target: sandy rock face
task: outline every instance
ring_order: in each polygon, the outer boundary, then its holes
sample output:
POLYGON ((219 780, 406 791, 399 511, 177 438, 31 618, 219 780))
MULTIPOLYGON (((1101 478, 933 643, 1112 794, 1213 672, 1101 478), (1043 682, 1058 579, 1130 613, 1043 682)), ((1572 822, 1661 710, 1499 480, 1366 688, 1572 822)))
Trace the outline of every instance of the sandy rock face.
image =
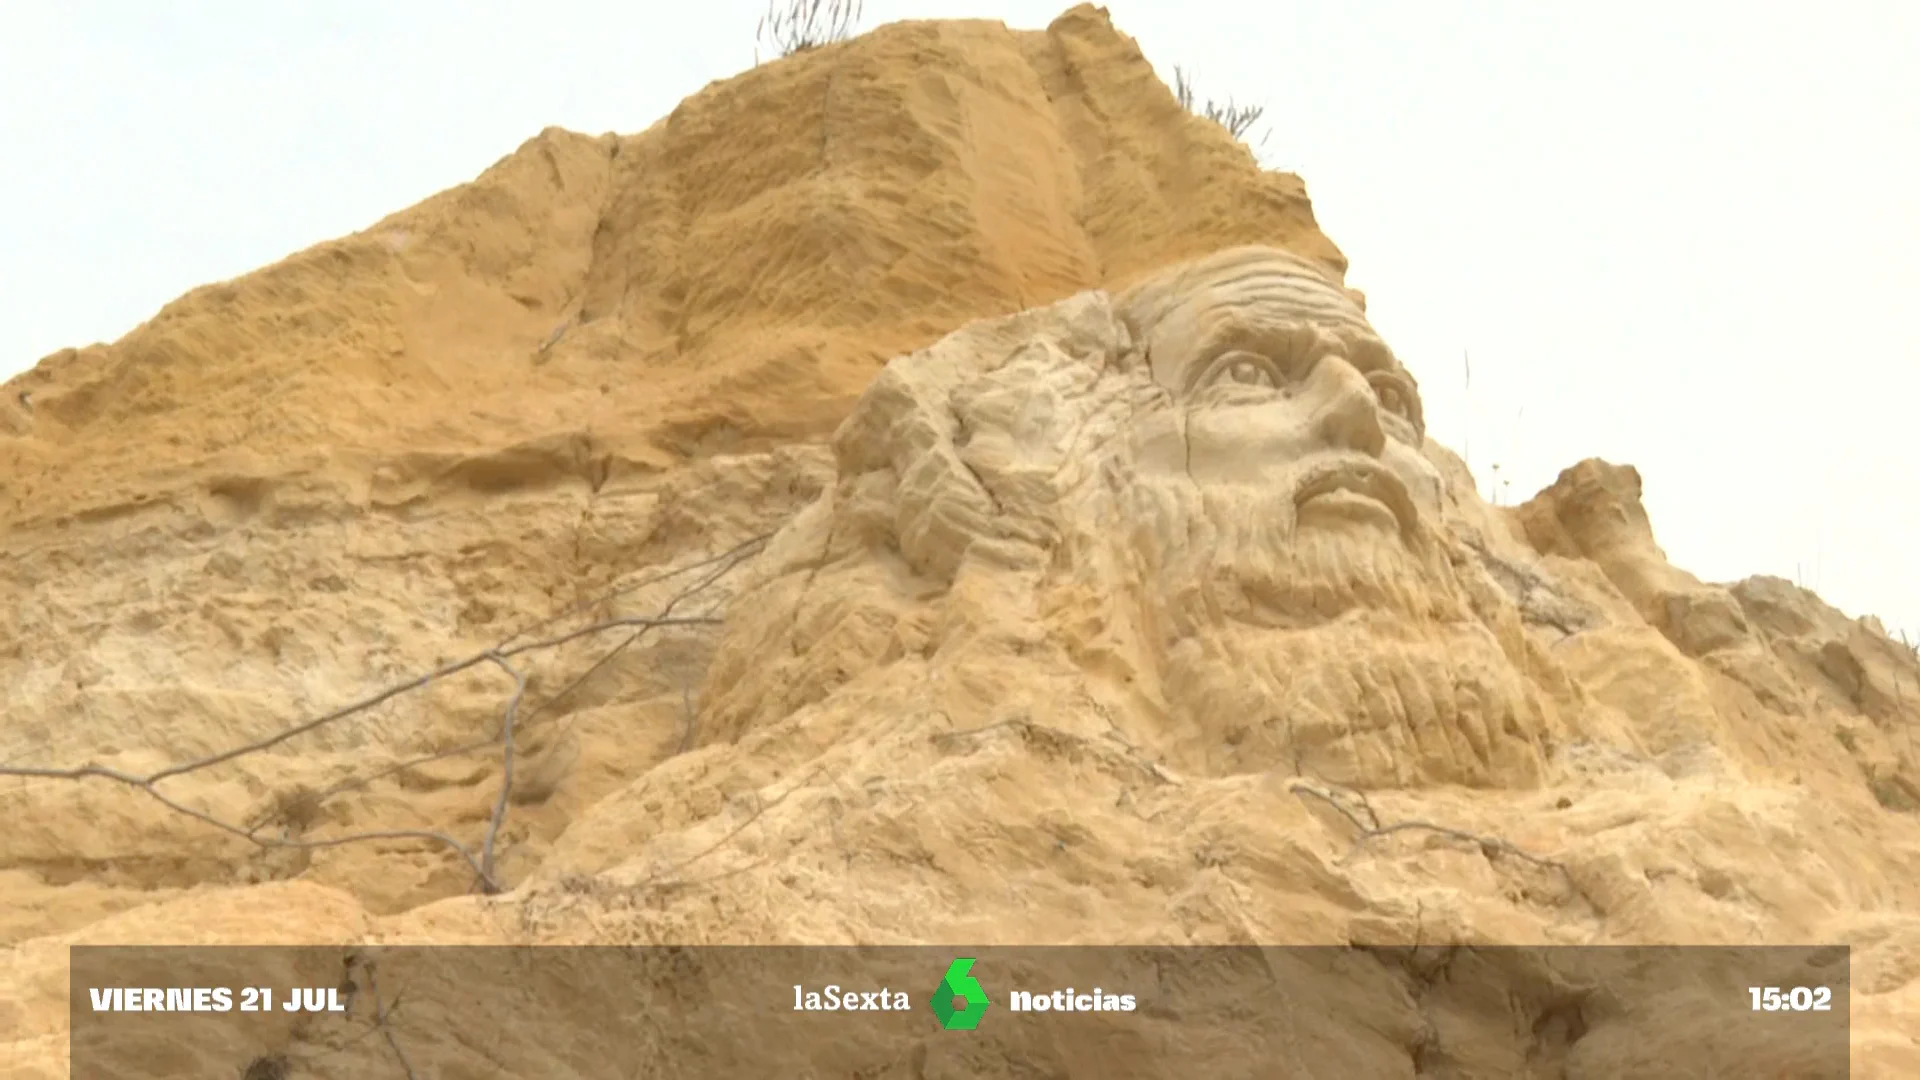
MULTIPOLYGON (((985 22, 904 23, 712 84, 641 134, 595 138, 549 129, 472 182, 250 275, 191 291, 119 342, 54 353, 0 394, 0 763, 64 770, 91 763, 141 776, 259 741, 503 642, 661 610, 717 616, 752 545, 815 495, 833 471, 823 440, 886 362, 975 318, 1014 312, 1230 242, 1272 242, 1338 269, 1345 259, 1318 229, 1298 177, 1261 171, 1227 134, 1181 109, 1137 49, 1097 8, 1080 7, 1036 33, 985 22)), ((194 887, 300 876, 349 890, 383 913, 467 892, 472 869, 444 844, 263 850, 122 786, 0 780, 0 806, 23 825, 0 841, 0 880, 10 881, 0 934, 54 933, 194 887)), ((307 838, 375 828, 438 831, 478 846, 501 764, 452 752, 497 738, 512 678, 479 663, 215 768, 171 775, 155 791, 257 835, 307 838)), ((505 880, 523 878, 578 809, 692 744, 694 707, 715 633, 684 626, 628 642, 602 632, 530 654, 523 779, 499 854, 505 880)))
MULTIPOLYGON (((1110 733, 1186 774, 1221 777, 1281 771, 1371 788, 1436 783, 1525 788, 1541 782, 1549 743, 1570 733, 1549 685, 1520 674, 1531 657, 1517 609, 1447 528, 1446 511, 1458 498, 1426 456, 1418 387, 1335 284, 1313 267, 1274 249, 1233 249, 1116 298, 1093 292, 1021 318, 968 330, 888 368, 834 438, 840 481, 773 549, 810 563, 791 604, 750 603, 754 617, 776 623, 723 649, 715 670, 717 738, 727 738, 807 701, 806 681, 908 657, 983 673, 1014 661, 1053 672, 1112 720, 1110 733), (881 593, 836 587, 840 575, 861 576, 878 552, 898 552, 899 595, 941 598, 904 607, 881 593), (791 640, 791 671, 759 663, 783 631, 791 640), (814 625, 810 602, 841 606, 832 625, 814 625)), ((1000 720, 1019 710, 999 692, 953 723, 1000 720)))
MULTIPOLYGON (((915 905, 950 903, 967 914, 945 937, 1108 939, 1381 941, 1458 933, 1468 940, 1573 943, 1858 940, 1869 965, 1904 970, 1913 923, 1913 818, 1889 792, 1913 779, 1912 708, 1888 723, 1832 689, 1810 682, 1793 658, 1851 656, 1873 632, 1774 582, 1710 587, 1669 566, 1653 543, 1632 470, 1590 461, 1511 514, 1483 504, 1451 455, 1424 439, 1417 385, 1332 280, 1277 249, 1240 248, 1177 267, 1117 293, 1089 292, 1033 313, 976 324, 888 366, 833 439, 838 479, 775 539, 736 602, 707 684, 702 739, 712 751, 739 745, 807 793, 846 762, 872 771, 859 793, 836 784, 822 808, 851 867, 898 843, 895 859, 940 870, 932 896, 897 878, 898 913, 843 935, 916 937, 915 905), (1362 844, 1363 864, 1339 853, 1364 825, 1405 834, 1362 844)), ((1874 1015, 1910 1009, 1910 986, 1860 1008, 1861 1062, 1906 1062, 1912 1043, 1874 1015)), ((799 908, 825 889, 872 919, 888 906, 872 894, 818 880, 792 899, 799 908)), ((1600 1058, 1589 1075, 1617 1074, 1626 1059, 1600 1058)))
MULTIPOLYGON (((16 773, 96 764, 132 781, 219 756, 143 787, 106 777, 0 776, 0 1077, 63 1074, 66 946, 86 942, 1410 944, 1851 944, 1854 1065, 1862 1076, 1920 1075, 1920 666, 1910 651, 1776 578, 1709 585, 1666 563, 1629 467, 1582 461, 1521 508, 1485 505, 1457 457, 1427 438, 1417 379, 1371 328, 1295 178, 1261 172, 1225 134, 1184 113, 1102 12, 1079 7, 1037 35, 979 23, 905 24, 709 86, 648 133, 616 140, 547 132, 474 183, 242 280, 190 294, 123 342, 56 356, 18 382, 35 404, 0 427, 2 762, 16 773)), ((1550 981, 1522 971, 1499 1007, 1427 998, 1432 974, 1386 967, 1323 1020, 1369 1075, 1414 1075, 1415 1061, 1494 1071, 1539 1050, 1574 1076, 1612 1076, 1697 1054, 1682 990, 1633 1004, 1654 1037, 1597 1013, 1569 1027, 1550 981)), ((269 1045, 195 1047, 233 1068, 265 1052, 348 1050, 291 1028, 269 1045)), ((462 1019, 498 1031, 525 1020, 503 1001, 462 1019)), ((435 1043, 419 1067, 467 1060, 435 1043)))
POLYGON ((15 528, 149 516, 171 507, 227 525, 295 511, 314 472, 335 479, 346 499, 394 508, 437 497, 631 481, 688 459, 761 451, 830 432, 883 364, 975 318, 1018 311, 1232 243, 1273 243, 1343 270, 1347 260, 1317 227, 1300 177, 1263 171, 1224 130, 1183 111, 1136 46, 1098 9, 1082 5, 1035 33, 985 21, 908 22, 750 70, 702 89, 649 129, 629 137, 546 130, 474 180, 256 273, 189 292, 116 344, 57 352, 11 383, 0 410, 0 512, 15 528))

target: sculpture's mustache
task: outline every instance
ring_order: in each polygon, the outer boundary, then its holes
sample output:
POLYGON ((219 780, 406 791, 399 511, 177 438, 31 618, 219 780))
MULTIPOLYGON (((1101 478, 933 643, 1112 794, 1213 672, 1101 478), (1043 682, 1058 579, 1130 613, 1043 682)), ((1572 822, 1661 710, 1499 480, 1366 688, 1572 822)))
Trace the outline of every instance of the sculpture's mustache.
POLYGON ((1407 486, 1392 470, 1373 458, 1358 453, 1328 452, 1308 458, 1294 485, 1293 499, 1296 510, 1311 499, 1337 491, 1343 491, 1379 502, 1392 512, 1403 537, 1412 537, 1418 522, 1418 511, 1407 486))
MULTIPOLYGON (((1341 453, 1305 456, 1250 504, 1244 485, 1195 486, 1183 476, 1156 476, 1127 490, 1127 513, 1139 529, 1129 546, 1149 555, 1144 580, 1158 583, 1148 603, 1164 611, 1176 636, 1227 623, 1292 630, 1322 624, 1353 610, 1388 612, 1419 620, 1458 618, 1462 609, 1458 582, 1442 545, 1434 543, 1430 524, 1408 495, 1413 481, 1391 473, 1385 464, 1356 463, 1341 453), (1364 503, 1364 507, 1323 507, 1320 514, 1335 513, 1372 522, 1361 530, 1301 526, 1286 519, 1297 514, 1313 515, 1316 508, 1294 509, 1301 499, 1313 504, 1316 496, 1364 503)), ((1093 545, 1109 541, 1089 536, 1093 545)))

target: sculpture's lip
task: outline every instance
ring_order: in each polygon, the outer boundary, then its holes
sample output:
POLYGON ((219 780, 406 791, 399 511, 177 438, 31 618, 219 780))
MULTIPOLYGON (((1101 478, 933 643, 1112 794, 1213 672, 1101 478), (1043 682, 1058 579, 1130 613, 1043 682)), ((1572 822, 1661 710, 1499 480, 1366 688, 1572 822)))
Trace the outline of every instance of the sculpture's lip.
POLYGON ((1392 514, 1403 535, 1410 535, 1415 529, 1418 513, 1406 484, 1384 465, 1370 458, 1354 455, 1339 455, 1310 465, 1295 487, 1294 502, 1297 509, 1316 498, 1338 492, 1344 492, 1377 502, 1392 514))

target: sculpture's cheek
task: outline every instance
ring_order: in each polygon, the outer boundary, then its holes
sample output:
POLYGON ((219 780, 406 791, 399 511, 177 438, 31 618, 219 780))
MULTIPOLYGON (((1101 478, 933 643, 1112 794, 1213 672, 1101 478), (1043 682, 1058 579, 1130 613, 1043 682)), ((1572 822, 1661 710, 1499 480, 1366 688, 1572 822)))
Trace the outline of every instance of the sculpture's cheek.
POLYGON ((1190 410, 1187 415, 1188 472, 1198 481, 1256 483, 1270 479, 1277 482, 1292 464, 1320 450, 1304 412, 1287 402, 1276 401, 1258 405, 1228 405, 1190 410))
POLYGON ((1183 417, 1177 412, 1167 409, 1135 421, 1130 432, 1134 466, 1142 471, 1168 474, 1184 472, 1189 456, 1187 432, 1183 417))
POLYGON ((1439 520, 1442 508, 1445 481, 1438 469, 1414 448, 1397 440, 1389 439, 1381 460, 1405 485, 1422 519, 1431 522, 1439 520))

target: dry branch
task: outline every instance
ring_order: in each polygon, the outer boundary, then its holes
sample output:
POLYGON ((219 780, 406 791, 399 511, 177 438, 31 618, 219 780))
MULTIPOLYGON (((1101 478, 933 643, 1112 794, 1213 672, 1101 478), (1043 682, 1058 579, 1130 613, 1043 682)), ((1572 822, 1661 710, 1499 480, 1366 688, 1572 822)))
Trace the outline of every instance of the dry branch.
MULTIPOLYGON (((669 867, 667 872, 677 875, 681 871, 728 845, 743 832, 758 821, 768 811, 780 805, 795 791, 805 784, 826 774, 825 767, 816 765, 812 770, 794 782, 770 801, 761 801, 756 793, 754 809, 749 816, 707 847, 669 867)), ((650 875, 650 881, 658 875, 650 875)))
POLYGON ((514 679, 515 688, 505 712, 502 728, 502 780, 500 790, 483 843, 481 859, 481 878, 487 881, 494 880, 495 851, 498 836, 505 819, 511 796, 515 755, 514 729, 516 717, 527 688, 527 676, 497 653, 488 657, 514 679))
MULTIPOLYGON (((686 565, 650 574, 633 581, 617 585, 572 607, 525 626, 509 635, 498 647, 507 647, 520 637, 542 630, 570 618, 582 615, 614 600, 644 588, 722 563, 726 564, 723 570, 731 570, 746 558, 758 553, 773 535, 769 532, 756 535, 727 550, 686 565)), ((700 590, 698 585, 677 597, 675 601, 700 590)), ((670 601, 668 611, 674 605, 670 601)))
MULTIPOLYGON (((567 618, 581 615, 637 590, 719 564, 718 568, 671 598, 662 608, 661 615, 670 614, 678 604, 700 593, 761 550, 772 533, 763 533, 719 554, 667 571, 651 574, 632 582, 618 585, 567 610, 528 625, 512 633, 495 648, 506 648, 522 636, 548 627, 567 618)), ((343 780, 315 794, 316 804, 344 791, 357 789, 407 769, 483 750, 499 744, 501 735, 497 735, 396 762, 370 774, 343 780)), ((607 652, 558 691, 546 697, 519 720, 522 728, 549 710, 652 628, 643 626, 607 652)))
MULTIPOLYGON (((666 575, 657 575, 651 580, 656 581, 718 564, 713 571, 669 599, 660 612, 660 616, 669 616, 680 603, 700 593, 739 566, 763 546, 767 536, 763 534, 729 551, 683 568, 666 575)), ((530 712, 527 719, 533 719, 561 701, 596 673, 653 629, 653 625, 643 625, 611 649, 559 690, 545 699, 530 712)), ((588 604, 596 605, 652 582, 648 581, 619 588, 588 604)))
POLYGON ((1420 820, 1409 820, 1382 825, 1363 794, 1353 793, 1370 820, 1363 820, 1361 816, 1332 794, 1304 783, 1289 784, 1288 790, 1295 794, 1317 798, 1333 808, 1358 830, 1353 842, 1356 848, 1372 840, 1408 831, 1425 831, 1475 845, 1489 859, 1502 855, 1510 855, 1539 867, 1559 872, 1577 895, 1580 891, 1569 868, 1563 863, 1529 853, 1501 837, 1478 833, 1420 820))
POLYGON ((399 995, 390 1003, 383 998, 378 987, 377 974, 372 965, 367 965, 366 972, 370 992, 374 998, 376 1011, 375 1024, 396 1056, 408 1080, 417 1080, 417 1075, 408 1057, 396 1038, 390 1023, 393 1012, 398 1008, 400 1001, 399 995))
POLYGON ((498 644, 252 742, 139 775, 93 763, 70 768, 0 765, 0 776, 57 780, 105 779, 136 788, 170 810, 263 848, 316 850, 376 840, 425 840, 452 850, 469 866, 482 890, 490 894, 503 891, 495 872, 497 848, 513 793, 516 731, 525 720, 555 703, 621 651, 657 627, 717 626, 721 620, 712 616, 675 616, 672 609, 717 581, 757 551, 767 538, 764 534, 709 559, 616 588, 587 604, 516 632, 498 644), (391 765, 372 776, 341 782, 319 792, 302 792, 301 811, 312 813, 324 799, 417 764, 500 745, 503 780, 478 854, 446 832, 427 829, 374 830, 317 839, 259 836, 261 823, 245 828, 184 804, 158 789, 159 782, 270 749, 298 736, 374 708, 390 700, 485 663, 499 667, 515 682, 499 732, 488 739, 391 765), (634 631, 559 692, 522 717, 522 708, 528 687, 528 674, 509 659, 556 647, 622 627, 634 631), (658 615, 611 617, 544 638, 514 644, 516 638, 639 588, 718 563, 720 567, 674 596, 658 615))
POLYGON ((971 728, 936 732, 927 737, 935 746, 944 748, 964 739, 974 738, 1005 730, 1017 731, 1025 743, 1048 752, 1081 751, 1102 764, 1119 765, 1123 771, 1139 772, 1157 784, 1169 784, 1178 782, 1157 762, 1146 758, 1138 748, 1127 742, 1115 726, 1112 736, 1118 746, 1109 746, 1089 737, 1021 718, 1014 718, 971 728))

